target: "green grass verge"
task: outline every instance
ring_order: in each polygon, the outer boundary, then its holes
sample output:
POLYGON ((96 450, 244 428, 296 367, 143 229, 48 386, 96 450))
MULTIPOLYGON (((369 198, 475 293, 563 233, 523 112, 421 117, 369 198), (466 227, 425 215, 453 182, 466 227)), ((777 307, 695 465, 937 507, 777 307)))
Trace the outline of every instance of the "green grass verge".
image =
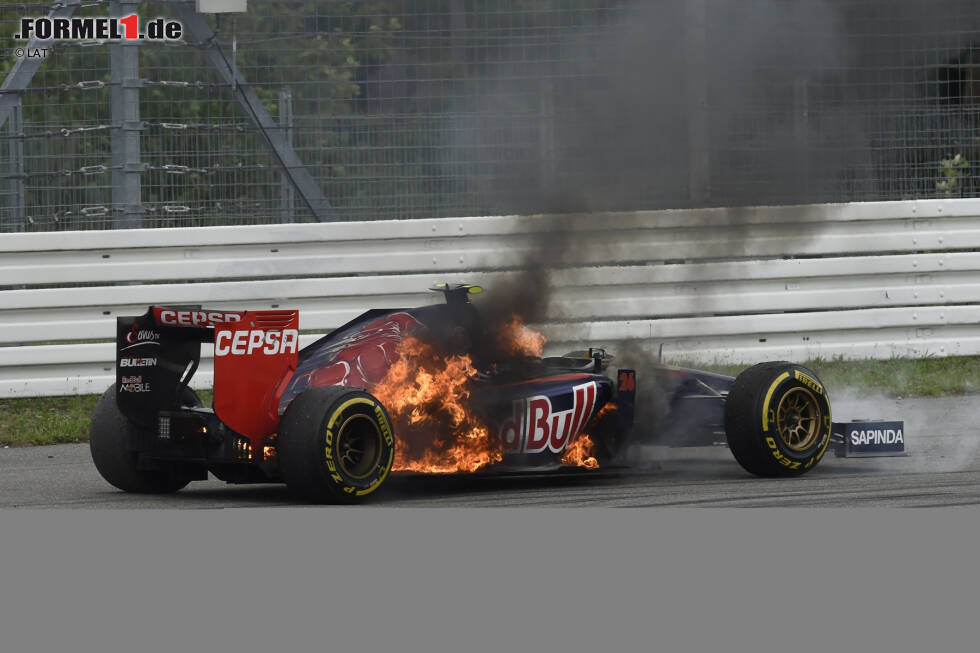
POLYGON ((85 395, 81 396, 5 399, 0 401, 0 446, 36 445, 87 441, 90 418, 98 399, 97 395, 85 395))
MULTIPOLYGON (((967 394, 980 392, 980 355, 916 360, 903 359, 846 361, 817 359, 805 362, 804 366, 814 371, 828 389, 832 400, 836 389, 846 388, 864 390, 888 396, 935 396, 967 394)), ((718 373, 735 376, 747 366, 717 365, 703 368, 718 373)))
MULTIPOLYGON (((889 396, 937 396, 975 393, 980 392, 980 356, 916 360, 905 359, 852 361, 816 359, 803 364, 818 375, 833 399, 835 389, 853 388, 889 396)), ((95 395, 69 397, 50 397, 0 400, 0 447, 82 442, 87 441, 90 418, 99 397, 95 395)), ((719 365, 693 366, 736 377, 746 366, 719 365)), ((212 402, 212 392, 199 393, 207 406, 212 402)))
MULTIPOLYGON (((83 396, 0 399, 0 447, 41 445, 84 442, 88 440, 91 417, 100 395, 81 395, 83 396)), ((212 391, 198 392, 205 405, 211 405, 212 391)))

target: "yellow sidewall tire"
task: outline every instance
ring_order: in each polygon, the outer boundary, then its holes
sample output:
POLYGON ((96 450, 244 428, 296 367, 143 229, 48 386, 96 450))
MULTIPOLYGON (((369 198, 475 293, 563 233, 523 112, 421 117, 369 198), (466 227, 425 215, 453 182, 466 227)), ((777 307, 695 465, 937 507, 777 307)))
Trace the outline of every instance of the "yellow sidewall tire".
POLYGON ((281 474, 288 486, 308 500, 319 503, 354 503, 376 494, 389 476, 394 460, 395 441, 391 421, 381 402, 363 390, 336 386, 308 389, 294 399, 287 408, 280 423, 277 445, 281 474))
POLYGON ((760 476, 798 476, 814 468, 824 455, 830 441, 832 417, 830 404, 826 389, 813 372, 801 366, 786 362, 770 362, 753 366, 738 376, 726 400, 725 411, 725 426, 729 447, 736 459, 747 471, 760 476))

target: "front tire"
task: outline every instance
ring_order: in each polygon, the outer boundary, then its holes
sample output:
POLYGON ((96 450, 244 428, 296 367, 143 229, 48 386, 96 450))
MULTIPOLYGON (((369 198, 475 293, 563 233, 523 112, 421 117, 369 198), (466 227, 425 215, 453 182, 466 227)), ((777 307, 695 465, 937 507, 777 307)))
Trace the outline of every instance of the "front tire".
MULTIPOLYGON (((137 465, 138 454, 131 449, 131 443, 145 438, 144 429, 126 418, 118 408, 116 400, 116 385, 112 384, 102 395, 94 411, 90 429, 90 452, 94 463, 101 476, 109 483, 119 489, 131 493, 160 494, 176 492, 186 486, 191 480, 180 473, 177 466, 170 466, 166 469, 152 470, 139 469, 137 465)), ((192 390, 185 388, 181 403, 185 406, 200 406, 201 402, 192 390)))
POLYGON ((394 437, 390 419, 380 401, 365 391, 339 386, 309 388, 290 403, 282 417, 277 438, 277 448, 282 476, 289 488, 311 501, 318 503, 356 503, 377 492, 390 472, 394 461, 394 437))
POLYGON ((748 368, 737 377, 725 402, 725 427, 729 448, 742 467, 753 474, 765 477, 799 476, 814 468, 826 451, 831 435, 831 408, 825 389, 813 372, 801 366, 786 362, 767 362, 748 368))

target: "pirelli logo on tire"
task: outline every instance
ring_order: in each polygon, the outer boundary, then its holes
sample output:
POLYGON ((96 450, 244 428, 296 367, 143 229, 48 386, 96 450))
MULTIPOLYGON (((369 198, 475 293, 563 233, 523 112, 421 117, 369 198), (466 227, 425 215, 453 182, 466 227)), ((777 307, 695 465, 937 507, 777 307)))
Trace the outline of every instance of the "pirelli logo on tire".
POLYGON ((796 380, 808 387, 818 394, 824 394, 823 386, 813 378, 797 369, 798 370, 794 370, 794 376, 796 380))

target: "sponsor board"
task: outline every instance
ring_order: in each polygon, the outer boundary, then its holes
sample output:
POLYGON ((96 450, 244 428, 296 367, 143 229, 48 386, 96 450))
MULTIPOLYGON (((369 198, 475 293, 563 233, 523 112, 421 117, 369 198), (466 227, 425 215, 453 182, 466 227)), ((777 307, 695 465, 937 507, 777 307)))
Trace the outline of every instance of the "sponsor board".
POLYGON ((121 376, 119 384, 119 392, 140 393, 149 392, 151 391, 150 382, 144 382, 142 375, 136 375, 132 376, 121 376))
POLYGON ((158 359, 154 357, 132 357, 128 356, 119 358, 119 367, 156 367, 158 359))
POLYGON ((202 327, 212 327, 219 323, 226 322, 236 322, 241 321, 241 314, 236 312, 217 312, 194 310, 155 309, 155 319, 159 324, 169 326, 202 327))
POLYGON ((132 346, 147 344, 159 345, 160 334, 150 329, 141 329, 139 323, 134 323, 125 337, 125 341, 132 346))
POLYGON ((298 329, 272 330, 247 330, 230 331, 224 330, 218 332, 215 341, 215 357, 231 356, 246 356, 258 352, 264 355, 277 355, 287 353, 296 353, 298 348, 298 329))
POLYGON ((903 421, 870 421, 859 420, 855 421, 833 424, 833 432, 837 439, 842 439, 837 448, 837 454, 846 457, 864 457, 905 455, 905 445, 906 437, 903 421))
POLYGON ((498 433, 505 453, 539 453, 549 450, 555 453, 561 453, 576 436, 583 431, 591 416, 595 406, 597 387, 594 380, 572 387, 572 407, 564 411, 553 411, 551 399, 545 395, 537 395, 512 401, 512 416, 502 424, 498 433))
POLYGON ((298 311, 255 311, 242 313, 242 319, 235 322, 221 322, 216 326, 214 336, 214 409, 217 416, 227 427, 251 439, 255 446, 260 446, 263 438, 276 430, 279 421, 278 400, 297 365, 299 344, 298 311))

